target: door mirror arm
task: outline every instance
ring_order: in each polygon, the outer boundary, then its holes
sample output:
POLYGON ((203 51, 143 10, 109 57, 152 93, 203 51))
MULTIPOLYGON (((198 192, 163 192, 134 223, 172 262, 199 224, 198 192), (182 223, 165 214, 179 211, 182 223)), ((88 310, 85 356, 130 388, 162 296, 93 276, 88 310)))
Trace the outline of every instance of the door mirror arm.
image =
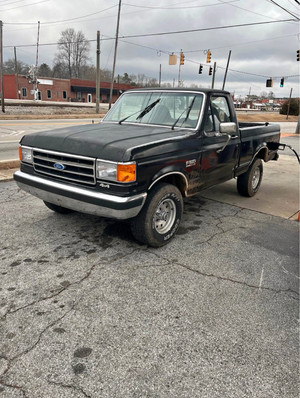
POLYGON ((215 152, 219 153, 223 151, 228 144, 231 138, 231 135, 227 134, 221 134, 223 135, 227 135, 228 138, 227 139, 225 143, 222 148, 219 149, 215 152))

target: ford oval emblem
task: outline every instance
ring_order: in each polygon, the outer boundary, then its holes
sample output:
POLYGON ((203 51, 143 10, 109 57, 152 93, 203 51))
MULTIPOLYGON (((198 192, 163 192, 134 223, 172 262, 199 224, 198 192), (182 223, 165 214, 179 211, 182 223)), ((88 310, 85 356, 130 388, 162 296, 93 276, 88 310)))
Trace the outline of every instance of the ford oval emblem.
POLYGON ((65 168, 65 166, 63 164, 59 163, 54 163, 53 167, 57 169, 58 170, 64 170, 65 168))

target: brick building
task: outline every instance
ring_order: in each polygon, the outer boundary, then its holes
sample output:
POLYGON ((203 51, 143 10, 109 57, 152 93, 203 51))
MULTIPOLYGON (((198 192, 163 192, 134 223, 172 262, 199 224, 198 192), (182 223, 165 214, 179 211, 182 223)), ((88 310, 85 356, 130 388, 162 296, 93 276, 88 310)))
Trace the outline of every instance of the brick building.
MULTIPOLYGON (((46 101, 75 102, 96 102, 96 82, 91 80, 75 79, 43 78, 38 77, 38 99, 46 101)), ((34 85, 30 79, 25 76, 12 74, 3 75, 4 93, 4 99, 17 99, 34 100, 34 85)), ((109 102, 110 88, 110 82, 100 82, 100 102, 109 102)), ((128 84, 124 84, 114 83, 113 96, 112 101, 114 102, 119 96, 123 92, 134 87, 128 84)))

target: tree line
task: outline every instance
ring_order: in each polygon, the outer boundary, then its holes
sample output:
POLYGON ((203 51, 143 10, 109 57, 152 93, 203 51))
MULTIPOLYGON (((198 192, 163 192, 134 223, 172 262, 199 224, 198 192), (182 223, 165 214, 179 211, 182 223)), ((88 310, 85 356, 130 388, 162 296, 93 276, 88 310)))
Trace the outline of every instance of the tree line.
MULTIPOLYGON (((91 80, 96 80, 96 67, 91 64, 89 55, 90 49, 90 43, 86 38, 82 31, 75 31, 72 27, 62 31, 58 42, 57 51, 54 58, 52 67, 46 63, 39 64, 37 71, 37 76, 47 78, 62 78, 66 79, 77 78, 91 80)), ((121 83, 130 84, 134 86, 145 87, 153 87, 158 86, 158 82, 156 78, 152 78, 148 77, 144 74, 131 74, 125 73, 121 76, 115 77, 116 81, 121 83)), ((31 66, 18 59, 17 66, 14 59, 10 59, 3 63, 3 74, 12 74, 16 73, 16 67, 18 74, 27 76, 31 66)), ((108 69, 100 69, 100 80, 110 82, 112 78, 112 71, 108 69)))

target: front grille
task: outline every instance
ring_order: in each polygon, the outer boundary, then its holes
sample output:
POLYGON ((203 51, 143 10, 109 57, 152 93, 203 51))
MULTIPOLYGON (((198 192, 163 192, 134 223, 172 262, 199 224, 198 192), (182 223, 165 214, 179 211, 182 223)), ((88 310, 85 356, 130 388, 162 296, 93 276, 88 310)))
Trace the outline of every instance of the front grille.
POLYGON ((45 174, 59 179, 72 181, 83 184, 95 185, 96 181, 95 176, 95 159, 86 157, 44 150, 34 149, 33 152, 33 162, 35 171, 40 174, 45 174))

